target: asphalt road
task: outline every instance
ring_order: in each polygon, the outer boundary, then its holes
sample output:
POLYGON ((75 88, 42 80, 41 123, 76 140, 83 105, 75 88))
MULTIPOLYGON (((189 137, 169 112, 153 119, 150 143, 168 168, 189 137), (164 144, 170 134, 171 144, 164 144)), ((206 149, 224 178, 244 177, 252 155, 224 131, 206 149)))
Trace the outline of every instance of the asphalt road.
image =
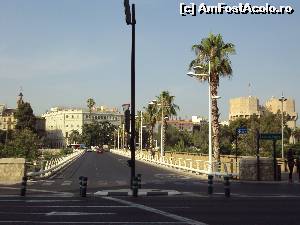
MULTIPOLYGON (((97 191, 109 189, 120 189, 129 188, 130 173, 130 169, 127 165, 128 158, 107 152, 100 154, 93 152, 87 152, 81 157, 66 168, 51 178, 40 180, 28 181, 28 193, 56 193, 67 192, 78 196, 79 190, 79 177, 84 176, 88 177, 88 187, 87 192, 91 194, 97 191)), ((194 174, 175 171, 150 165, 143 162, 136 161, 136 173, 142 174, 142 188, 163 189, 176 190, 186 194, 207 194, 207 182, 206 178, 194 174)), ((241 182, 231 181, 231 191, 232 195, 269 196, 300 196, 300 183, 296 182, 289 184, 285 182, 273 183, 241 182)), ((222 180, 214 181, 214 193, 221 195, 225 192, 222 180)), ((4 190, 0 185, 0 190, 5 194, 19 194, 19 186, 8 187, 4 190)))
POLYGON ((250 197, 224 199, 223 197, 175 196, 158 197, 103 197, 99 198, 91 197, 84 198, 72 197, 28 197, 24 198, 16 197, 0 197, 0 224, 8 225, 13 224, 17 225, 22 224, 126 224, 130 225, 135 224, 143 225, 152 224, 187 224, 202 225, 206 224, 215 225, 298 225, 300 218, 299 210, 300 204, 299 202, 300 198, 248 198, 250 197))
POLYGON ((299 183, 288 184, 283 182, 276 184, 272 183, 240 182, 231 181, 231 198, 225 198, 223 192, 223 183, 217 180, 214 185, 214 193, 211 197, 207 195, 207 181, 193 174, 181 173, 153 166, 137 161, 137 172, 142 174, 142 188, 171 189, 181 191, 181 195, 172 196, 124 197, 117 196, 113 197, 99 197, 93 195, 96 191, 108 189, 120 189, 129 187, 130 170, 127 164, 127 158, 109 153, 99 154, 92 152, 87 152, 83 156, 52 178, 28 182, 27 197, 18 197, 21 188, 17 185, 11 186, 0 186, 0 224, 126 224, 130 225, 135 224, 145 225, 150 224, 185 224, 238 225, 287 225, 300 224, 300 187, 299 183), (88 194, 86 198, 79 197, 79 176, 88 176, 88 194))

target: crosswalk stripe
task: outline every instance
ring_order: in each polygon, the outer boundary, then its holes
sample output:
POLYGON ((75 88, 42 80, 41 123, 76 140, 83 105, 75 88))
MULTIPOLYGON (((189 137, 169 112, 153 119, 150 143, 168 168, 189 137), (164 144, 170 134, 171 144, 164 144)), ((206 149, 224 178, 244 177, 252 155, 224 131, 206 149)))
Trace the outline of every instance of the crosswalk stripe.
POLYGON ((70 186, 72 182, 73 181, 67 181, 69 180, 65 181, 60 185, 65 186, 70 186))

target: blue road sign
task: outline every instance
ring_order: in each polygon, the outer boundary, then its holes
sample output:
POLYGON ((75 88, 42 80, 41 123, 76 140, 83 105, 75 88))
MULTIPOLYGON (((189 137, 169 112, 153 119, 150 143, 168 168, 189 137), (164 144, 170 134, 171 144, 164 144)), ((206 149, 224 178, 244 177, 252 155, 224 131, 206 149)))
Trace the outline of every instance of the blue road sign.
POLYGON ((237 128, 237 133, 240 134, 246 134, 247 132, 247 128, 245 127, 239 127, 241 128, 237 128))

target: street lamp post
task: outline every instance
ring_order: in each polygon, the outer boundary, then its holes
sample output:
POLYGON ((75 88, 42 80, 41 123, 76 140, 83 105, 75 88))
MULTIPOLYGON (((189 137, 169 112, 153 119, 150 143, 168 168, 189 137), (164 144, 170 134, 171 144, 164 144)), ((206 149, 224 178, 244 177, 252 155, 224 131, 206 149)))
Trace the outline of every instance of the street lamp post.
POLYGON ((164 154, 164 136, 163 138, 164 132, 164 103, 163 98, 160 103, 157 103, 157 100, 152 100, 152 102, 148 103, 151 105, 156 104, 157 106, 161 106, 161 132, 160 139, 161 137, 160 148, 160 158, 162 161, 162 157, 164 154))
POLYGON ((120 127, 118 127, 117 134, 117 148, 120 149, 120 127))
POLYGON ((141 118, 140 124, 141 122, 140 127, 140 149, 142 152, 143 146, 143 113, 141 110, 140 114, 141 116, 140 120, 141 118))
POLYGON ((130 119, 131 125, 130 140, 131 160, 130 164, 131 170, 131 188, 132 186, 133 180, 135 177, 135 147, 136 149, 135 142, 135 91, 135 27, 136 23, 135 14, 135 4, 132 4, 132 15, 131 12, 129 0, 124 0, 125 13, 126 19, 126 23, 127 25, 131 25, 132 29, 132 40, 131 61, 131 112, 130 119))
MULTIPOLYGON (((208 136, 209 140, 209 162, 208 173, 211 174, 212 174, 213 171, 212 166, 212 128, 211 109, 211 102, 212 96, 211 96, 210 77, 211 69, 210 60, 208 63, 208 74, 197 74, 191 71, 186 74, 191 77, 195 77, 199 79, 206 77, 207 77, 208 81, 208 106, 209 110, 208 114, 209 126, 209 132, 208 136)), ((194 69, 201 68, 199 65, 198 67, 194 67, 194 69)), ((215 96, 212 98, 220 98, 219 96, 215 96)))
POLYGON ((280 147, 282 147, 281 152, 282 150, 282 159, 284 159, 284 139, 283 141, 284 135, 284 128, 283 119, 284 115, 283 108, 283 103, 287 100, 284 96, 282 92, 282 95, 280 99, 278 100, 281 101, 281 128, 282 136, 281 140, 282 144, 281 142, 282 146, 280 147))

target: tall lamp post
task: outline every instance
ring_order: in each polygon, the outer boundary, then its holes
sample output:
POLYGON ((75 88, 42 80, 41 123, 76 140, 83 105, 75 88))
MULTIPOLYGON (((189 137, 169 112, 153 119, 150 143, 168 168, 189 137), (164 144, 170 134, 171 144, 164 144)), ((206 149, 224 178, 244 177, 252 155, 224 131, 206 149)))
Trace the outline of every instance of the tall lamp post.
POLYGON ((140 149, 142 152, 143 146, 143 113, 144 112, 140 111, 140 135, 139 133, 140 142, 139 140, 140 145, 140 149))
MULTIPOLYGON (((213 170, 212 165, 212 128, 211 109, 211 98, 218 99, 221 97, 219 96, 211 96, 210 77, 211 72, 211 68, 210 61, 208 63, 208 74, 196 74, 196 73, 191 71, 187 73, 188 76, 197 78, 198 79, 203 79, 207 78, 208 80, 208 101, 208 106, 209 110, 208 114, 209 126, 209 135, 208 133, 209 139, 209 161, 208 174, 212 174, 213 170)), ((197 66, 192 69, 195 69, 202 68, 201 66, 197 66)))
POLYGON ((283 92, 282 95, 280 99, 278 100, 281 101, 281 128, 282 136, 281 140, 282 138, 281 142, 282 146, 281 145, 282 149, 281 149, 282 151, 282 159, 284 159, 284 139, 283 141, 284 137, 284 131, 283 116, 284 118, 283 106, 284 102, 288 100, 284 97, 283 92))
POLYGON ((161 142, 160 151, 161 149, 160 154, 160 158, 162 161, 162 157, 164 154, 164 119, 168 117, 165 117, 164 114, 164 107, 165 107, 163 99, 160 103, 157 103, 157 100, 153 100, 148 104, 150 105, 154 105, 154 104, 158 106, 161 106, 161 140, 160 144, 161 142))

